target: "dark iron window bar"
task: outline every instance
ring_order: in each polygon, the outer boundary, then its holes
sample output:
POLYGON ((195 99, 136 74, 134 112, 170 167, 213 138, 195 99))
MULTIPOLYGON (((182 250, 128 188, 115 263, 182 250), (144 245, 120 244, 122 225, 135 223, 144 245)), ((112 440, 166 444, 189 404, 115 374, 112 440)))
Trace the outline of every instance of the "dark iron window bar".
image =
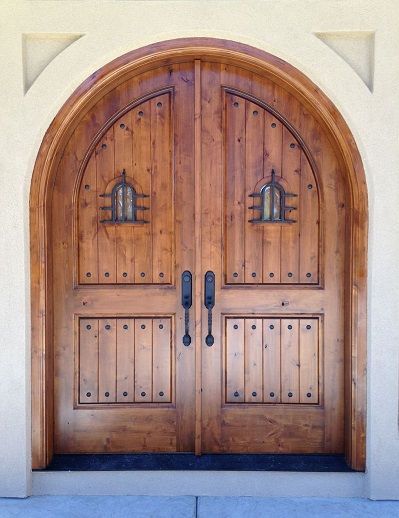
POLYGON ((140 194, 136 192, 132 185, 126 182, 126 172, 124 169, 121 174, 122 180, 113 187, 111 193, 100 194, 99 197, 111 198, 111 206, 104 206, 100 207, 100 210, 105 211, 111 211, 111 219, 106 219, 100 220, 100 223, 107 223, 122 224, 126 223, 133 224, 145 224, 150 222, 148 221, 137 219, 137 211, 142 211, 149 210, 149 208, 141 205, 136 205, 136 200, 140 198, 149 198, 149 195, 145 194, 140 194), (120 192, 121 203, 120 210, 118 210, 118 201, 117 199, 120 192), (129 192, 131 199, 131 203, 127 203, 126 199, 129 192))
POLYGON ((275 180, 275 172, 273 169, 270 177, 272 177, 270 182, 262 186, 259 192, 251 193, 248 197, 261 199, 261 204, 250 206, 249 209, 257 210, 260 211, 260 218, 255 218, 248 221, 251 223, 296 223, 296 220, 287 218, 286 213, 298 209, 295 207, 286 205, 285 202, 286 198, 293 197, 297 197, 297 194, 285 192, 283 187, 275 180), (279 209, 277 206, 277 218, 275 215, 275 198, 276 190, 279 194, 279 209), (267 209, 266 203, 270 203, 269 208, 269 217, 265 217, 266 207, 267 209), (269 200, 266 199, 267 193, 269 190, 269 200))

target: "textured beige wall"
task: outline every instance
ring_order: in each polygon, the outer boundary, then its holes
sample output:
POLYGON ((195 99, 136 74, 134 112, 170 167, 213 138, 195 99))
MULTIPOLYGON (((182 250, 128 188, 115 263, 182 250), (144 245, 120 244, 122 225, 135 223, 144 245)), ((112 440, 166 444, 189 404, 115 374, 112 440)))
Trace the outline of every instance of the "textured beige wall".
MULTIPOLYGON (((342 112, 358 143, 366 170, 370 202, 368 390, 368 470, 364 479, 367 495, 373 498, 399 498, 398 372, 399 314, 398 230, 399 210, 399 150, 398 146, 399 112, 398 92, 399 76, 399 3, 394 0, 191 0, 0 0, 0 113, 1 127, 0 150, 0 203, 2 219, 0 238, 0 495, 23 496, 31 492, 30 451, 30 404, 29 261, 28 206, 30 182, 35 157, 46 129, 64 101, 89 74, 119 55, 146 44, 176 37, 211 36, 243 42, 276 54, 301 70, 325 91, 342 112)), ((327 474, 314 492, 321 495, 340 494, 341 489, 334 474, 327 474)), ((359 494, 359 475, 345 482, 346 494, 359 494)), ((232 473, 222 486, 229 495, 240 476, 232 473)), ((300 474, 285 481, 305 486, 308 474, 300 474)), ((281 478, 270 476, 267 484, 283 487, 281 478)), ((57 479, 52 479, 51 492, 57 492, 57 479)), ((173 477, 171 473, 168 486, 173 493, 173 477)), ((65 492, 61 476, 59 492, 65 492)), ((81 492, 84 478, 80 477, 79 487, 81 492)), ((95 491, 92 477, 90 491, 95 491)), ((110 477, 109 492, 114 487, 110 477)), ((47 491, 42 482, 40 491, 47 491)))

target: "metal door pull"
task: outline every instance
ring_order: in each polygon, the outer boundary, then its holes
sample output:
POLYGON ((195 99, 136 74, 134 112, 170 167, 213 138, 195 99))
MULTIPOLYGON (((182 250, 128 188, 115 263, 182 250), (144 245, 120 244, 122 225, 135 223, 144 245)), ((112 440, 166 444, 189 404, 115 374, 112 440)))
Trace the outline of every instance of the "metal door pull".
POLYGON ((204 304, 208 311, 208 333, 205 339, 206 345, 210 347, 214 344, 214 338, 212 332, 212 310, 215 304, 215 275, 212 271, 208 271, 205 275, 204 303, 204 304))
POLYGON ((192 305, 192 275, 190 271, 184 271, 182 274, 182 304, 185 313, 184 317, 185 323, 185 333, 182 340, 185 346, 189 346, 191 343, 191 337, 189 333, 189 310, 192 305))

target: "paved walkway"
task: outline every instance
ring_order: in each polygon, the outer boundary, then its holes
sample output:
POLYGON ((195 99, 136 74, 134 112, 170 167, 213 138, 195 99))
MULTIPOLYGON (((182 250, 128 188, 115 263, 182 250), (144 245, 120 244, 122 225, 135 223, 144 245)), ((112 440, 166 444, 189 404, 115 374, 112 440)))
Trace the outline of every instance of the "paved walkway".
POLYGON ((97 496, 58 496, 34 497, 26 499, 10 499, 0 498, 0 518, 16 517, 43 518, 87 518, 91 517, 100 518, 212 518, 261 518, 265 517, 279 518, 316 517, 326 518, 347 517, 366 518, 370 517, 387 518, 399 518, 399 502, 384 501, 378 502, 360 499, 279 498, 221 497, 148 497, 127 496, 123 497, 97 496))

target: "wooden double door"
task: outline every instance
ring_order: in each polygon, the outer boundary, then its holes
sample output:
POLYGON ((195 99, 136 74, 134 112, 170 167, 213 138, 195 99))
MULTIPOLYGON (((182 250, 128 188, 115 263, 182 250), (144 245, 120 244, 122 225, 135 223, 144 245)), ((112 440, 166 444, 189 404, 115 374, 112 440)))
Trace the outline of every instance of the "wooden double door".
POLYGON ((54 188, 52 214, 52 256, 54 360, 54 452, 252 452, 291 453, 342 452, 344 429, 344 324, 345 196, 338 162, 322 127, 304 105, 271 78, 227 63, 199 59, 168 64, 129 78, 98 100, 76 127, 62 156, 54 188))

